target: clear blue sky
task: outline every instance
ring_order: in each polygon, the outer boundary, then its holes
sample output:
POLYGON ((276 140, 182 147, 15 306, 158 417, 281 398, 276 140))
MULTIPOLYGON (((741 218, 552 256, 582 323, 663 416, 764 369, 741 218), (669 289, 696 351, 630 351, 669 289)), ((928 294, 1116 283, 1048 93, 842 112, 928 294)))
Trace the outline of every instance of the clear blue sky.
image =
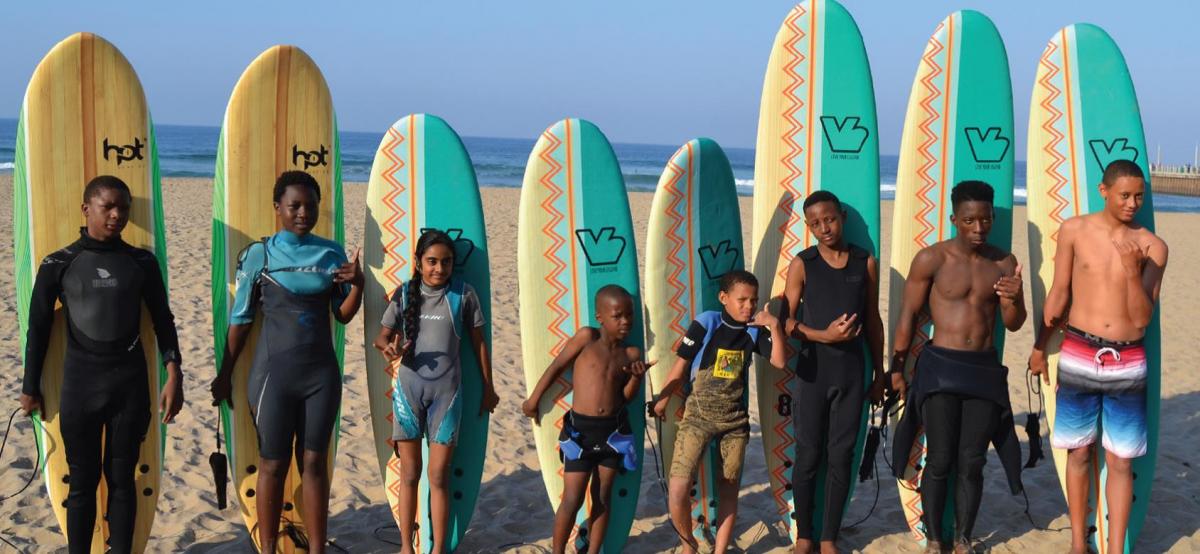
MULTIPOLYGON (((348 2, 268 1, 118 2, 17 2, 6 5, 0 64, 0 117, 16 117, 27 80, 38 61, 55 42, 75 31, 89 30, 112 40, 132 62, 143 80, 156 122, 219 126, 227 98, 241 71, 259 52, 276 43, 293 43, 305 49, 325 71, 343 130, 379 131, 406 112, 441 114, 464 135, 533 138, 548 124, 567 115, 590 118, 604 129, 612 141, 675 144, 703 134, 729 146, 753 147, 762 77, 776 30, 793 3, 788 1, 634 1, 348 2)), ((1013 79, 1019 158, 1023 158, 1029 99, 1038 57, 1050 36, 1063 25, 1084 20, 1104 26, 1123 48, 1137 87, 1152 159, 1160 144, 1164 163, 1190 162, 1200 135, 1200 70, 1200 3, 1184 0, 1161 2, 1022 0, 985 2, 844 0, 862 29, 874 73, 883 153, 895 153, 914 71, 929 34, 945 15, 959 8, 979 9, 993 18, 1006 42, 1013 79)))

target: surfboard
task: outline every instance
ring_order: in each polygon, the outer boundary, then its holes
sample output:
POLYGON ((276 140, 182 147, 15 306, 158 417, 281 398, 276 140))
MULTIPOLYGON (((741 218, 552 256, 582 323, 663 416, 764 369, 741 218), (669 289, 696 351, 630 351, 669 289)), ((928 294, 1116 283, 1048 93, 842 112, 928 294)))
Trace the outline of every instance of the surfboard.
MULTIPOLYGON (((655 396, 660 393, 676 357, 673 352, 690 325, 701 312, 723 309, 718 299, 720 277, 731 270, 744 268, 740 213, 733 174, 727 157, 716 142, 706 137, 688 141, 669 160, 656 188, 650 211, 647 239, 645 310, 647 331, 647 359, 659 361, 649 372, 649 383, 655 396)), ((718 446, 714 441, 703 455, 691 491, 693 536, 699 541, 713 542, 716 536, 717 500, 716 480, 720 470, 718 446)), ((685 390, 681 388, 672 397, 658 431, 663 476, 669 473, 673 457, 677 427, 684 413, 685 390)))
MULTIPOLYGON (((764 79, 756 150, 753 210, 753 270, 760 283, 760 306, 784 293, 787 269, 794 255, 815 243, 804 222, 803 201, 814 191, 827 190, 837 195, 848 211, 844 239, 878 256, 880 241, 878 143, 874 94, 868 59, 858 27, 847 10, 834 0, 815 0, 799 3, 786 17, 777 34, 764 79)), ((791 415, 796 387, 794 368, 782 372, 760 358, 756 362, 757 396, 771 495, 791 537, 795 539, 794 508, 790 482, 796 447, 791 415)), ((818 539, 823 518, 825 462, 821 463, 814 503, 814 538, 818 539)), ((855 449, 854 466, 862 459, 869 403, 863 402, 862 423, 855 449)), ((873 368, 866 367, 865 384, 870 385, 873 368)), ((798 346, 792 343, 789 360, 798 346)))
MULTIPOLYGON (((280 228, 274 213, 272 192, 275 179, 286 170, 304 170, 315 177, 321 188, 320 214, 313 233, 340 243, 344 240, 340 157, 336 120, 328 88, 318 67, 307 54, 295 46, 279 45, 262 52, 245 70, 235 86, 226 111, 218 144, 213 196, 212 275, 213 331, 217 367, 221 367, 229 317, 232 309, 238 254, 249 244, 273 234, 280 228)), ((258 547, 258 520, 254 496, 260 459, 254 423, 246 398, 249 370, 253 360, 262 318, 257 318, 233 374, 233 402, 238 403, 235 410, 226 402, 221 407, 221 419, 239 507, 253 543, 258 547)), ((284 487, 281 529, 291 527, 303 534, 301 480, 294 459, 284 487)), ((331 331, 340 366, 344 348, 344 327, 334 322, 331 331)), ((329 451, 329 470, 332 477, 340 421, 338 417, 329 451)), ((279 548, 287 553, 300 549, 281 532, 279 548)))
MULTIPOLYGON (((965 180, 981 180, 993 186, 995 218, 987 241, 1000 249, 1011 251, 1014 154, 1012 150, 1013 130, 1012 91, 1006 51, 1001 38, 993 23, 982 13, 966 10, 953 13, 940 22, 927 44, 917 70, 909 100, 902 137, 893 216, 889 304, 890 329, 895 329, 902 303, 904 283, 914 256, 923 248, 953 237, 951 191, 955 184, 965 180)), ((921 433, 911 452, 903 478, 898 480, 900 500, 913 538, 926 544, 924 512, 918 490, 924 466, 926 437, 921 433)), ((927 311, 920 314, 912 348, 917 352, 934 333, 927 311)), ((943 519, 943 544, 950 544, 954 527, 953 502, 948 500, 943 519)), ((998 318, 993 342, 998 352, 1003 353, 1004 329, 998 318)), ((911 380, 914 355, 905 369, 907 378, 911 380)))
MULTIPOLYGON (((1040 322, 1045 298, 1053 278, 1057 231, 1062 222, 1071 217, 1101 211, 1105 203, 1097 190, 1107 164, 1118 159, 1130 159, 1140 165, 1147 178, 1145 201, 1135 220, 1153 231, 1154 218, 1147 150, 1134 86, 1120 49, 1104 30, 1091 24, 1073 24, 1056 32, 1041 55, 1032 96, 1029 126, 1028 177, 1029 246, 1033 273, 1033 321, 1040 322)), ((1145 336, 1148 363, 1147 378, 1147 455, 1133 460, 1134 498, 1126 538, 1125 552, 1131 551, 1143 525, 1149 504, 1157 457, 1161 378, 1161 336, 1157 309, 1145 336)), ((1094 547, 1103 554, 1108 550, 1107 508, 1102 488, 1107 479, 1103 446, 1097 443, 1093 466, 1089 516, 1094 547)), ((1044 396, 1047 416, 1052 430, 1056 414, 1057 364, 1061 335, 1056 335, 1048 346, 1051 385, 1044 396)), ((1053 456, 1064 495, 1066 491, 1066 450, 1053 448, 1053 456)))
MULTIPOLYGON (((24 353, 32 290, 38 267, 45 256, 77 240, 84 221, 79 209, 85 184, 98 175, 115 175, 129 185, 133 198, 129 221, 121 236, 130 245, 155 252, 165 284, 167 277, 167 254, 155 134, 143 89, 134 69, 118 49, 105 39, 90 33, 76 33, 57 43, 36 67, 24 97, 16 135, 13 180, 13 226, 16 290, 21 349, 24 353)), ((52 508, 65 538, 69 472, 60 427, 60 399, 66 343, 64 312, 58 305, 42 377, 43 410, 33 417, 39 462, 52 508)), ((141 446, 135 480, 138 493, 133 550, 144 551, 155 517, 167 431, 158 411, 160 388, 167 378, 149 315, 143 307, 141 334, 150 388, 151 422, 141 446)), ((97 518, 90 551, 105 552, 108 532, 105 516, 107 508, 105 480, 101 478, 97 500, 97 518)))
MULTIPOLYGON (((621 286, 633 295, 636 318, 626 344, 643 347, 643 331, 636 251, 628 200, 620 168, 609 142, 597 126, 585 120, 572 118, 557 122, 542 133, 530 154, 522 186, 518 228, 519 292, 522 353, 527 394, 532 391, 554 357, 581 326, 596 326, 594 296, 601 287, 612 284, 621 286)), ((557 446, 564 413, 572 406, 571 370, 567 370, 543 397, 540 404, 541 424, 532 426, 542 474, 552 506, 557 510, 563 490, 563 466, 557 446)), ((609 525, 604 538, 604 553, 621 553, 632 524, 640 491, 641 467, 634 471, 622 471, 613 484, 609 525)), ((639 394, 627 406, 640 460, 645 426, 644 396, 639 394)), ((588 542, 587 518, 591 503, 590 497, 578 513, 573 538, 577 547, 588 542)))
MULTIPOLYGON (((364 346, 375 445, 388 504, 399 526, 400 461, 387 441, 392 437, 393 413, 392 401, 399 363, 391 364, 371 345, 392 293, 416 276, 413 257, 417 239, 425 229, 446 231, 455 241, 455 276, 469 282, 479 297, 485 321, 490 321, 490 274, 484 214, 474 170, 462 140, 444 120, 433 115, 415 114, 403 117, 388 128, 376 153, 367 192, 367 216, 364 255, 366 273, 364 346)), ((479 491, 487 445, 489 414, 478 414, 483 392, 480 364, 469 337, 463 336, 460 347, 462 413, 450 468, 450 504, 447 548, 454 551, 468 527, 479 491)), ((421 552, 432 552, 433 543, 427 471, 422 471, 417 502, 417 530, 414 546, 421 552)), ((424 443, 422 461, 429 462, 428 442, 424 443)), ((490 325, 484 325, 484 337, 490 344, 490 325)))

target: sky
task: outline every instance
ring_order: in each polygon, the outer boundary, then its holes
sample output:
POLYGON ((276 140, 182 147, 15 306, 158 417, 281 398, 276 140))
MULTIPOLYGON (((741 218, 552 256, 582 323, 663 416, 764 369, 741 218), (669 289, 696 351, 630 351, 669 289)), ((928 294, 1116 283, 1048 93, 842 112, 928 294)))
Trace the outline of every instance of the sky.
MULTIPOLYGON (((614 142, 675 145, 697 136, 708 136, 727 146, 754 147, 763 74, 776 32, 793 1, 630 0, 571 2, 540 0, 407 2, 358 1, 354 2, 265 1, 125 2, 18 2, 6 6, 4 32, 0 34, 0 117, 17 117, 27 80, 40 59, 58 41, 76 31, 94 31, 117 45, 140 73, 156 123, 219 126, 229 94, 241 72, 261 51, 278 42, 299 45, 316 61, 327 77, 342 130, 377 132, 408 112, 438 113, 466 136, 535 138, 549 124, 564 117, 583 117, 597 123, 614 142)), ((1160 154, 1162 163, 1191 163, 1200 137, 1200 28, 1200 2, 1184 0, 1162 2, 1026 0, 958 2, 939 0, 917 1, 843 0, 862 30, 873 72, 882 154, 896 154, 913 76, 927 39, 941 19, 957 9, 977 9, 992 18, 1005 41, 1012 75, 1018 158, 1023 158, 1029 101, 1038 59, 1051 34, 1067 24, 1087 21, 1104 27, 1122 48, 1136 86, 1152 160, 1160 154)))

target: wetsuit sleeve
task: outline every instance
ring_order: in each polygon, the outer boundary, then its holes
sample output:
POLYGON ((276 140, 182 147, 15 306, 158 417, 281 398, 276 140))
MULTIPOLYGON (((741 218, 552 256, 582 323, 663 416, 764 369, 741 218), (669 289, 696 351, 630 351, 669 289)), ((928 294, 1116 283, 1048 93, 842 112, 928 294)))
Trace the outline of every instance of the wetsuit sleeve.
POLYGON ((40 381, 53 323, 55 303, 61 294, 61 283, 62 271, 68 264, 48 256, 41 264, 36 275, 29 308, 29 317, 26 341, 24 378, 22 388, 22 394, 40 395, 40 381))
POLYGON ((261 243, 253 243, 245 248, 239 258, 235 278, 235 293, 229 323, 239 325, 245 325, 253 322, 256 309, 253 296, 256 282, 265 265, 265 252, 261 243))
POLYGON ((685 334, 681 339, 678 347, 676 353, 679 357, 689 361, 693 360, 703 346, 703 341, 706 334, 706 329, 698 321, 693 321, 685 334))
MULTIPOLYGON (((348 296, 351 288, 350 283, 334 283, 331 293, 331 311, 337 312, 342 304, 348 296)), ((333 253, 334 269, 348 262, 348 258, 345 255, 340 245, 333 243, 333 253)))
POLYGON ((381 325, 394 330, 401 329, 402 323, 401 319, 403 315, 402 300, 402 296, 408 283, 406 281, 405 284, 397 288, 393 293, 381 319, 381 325))
POLYGON ((766 358, 770 358, 772 351, 772 338, 770 330, 766 327, 760 328, 755 346, 755 351, 758 355, 766 358))
POLYGON ((157 258, 148 251, 138 257, 139 264, 145 273, 145 284, 142 290, 144 302, 151 317, 155 332, 159 351, 164 362, 181 362, 178 343, 177 331, 173 314, 170 309, 168 296, 157 258))
POLYGON ((470 322, 471 326, 477 328, 484 326, 485 322, 480 300, 474 288, 468 285, 464 294, 465 306, 463 321, 470 322))

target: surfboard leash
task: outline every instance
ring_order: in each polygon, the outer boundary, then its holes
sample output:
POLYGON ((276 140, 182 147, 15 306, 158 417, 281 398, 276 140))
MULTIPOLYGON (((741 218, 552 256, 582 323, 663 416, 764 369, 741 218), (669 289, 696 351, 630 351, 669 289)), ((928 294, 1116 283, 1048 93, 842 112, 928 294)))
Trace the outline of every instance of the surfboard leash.
MULTIPOLYGON (((688 540, 675 524, 670 515, 669 490, 664 474, 666 472, 658 444, 661 444, 662 422, 658 417, 654 417, 653 410, 654 400, 652 394, 652 402, 647 405, 647 414, 654 422, 654 429, 658 439, 656 444, 655 437, 650 434, 646 434, 651 444, 651 450, 655 459, 654 466, 656 473, 656 481, 662 494, 664 505, 671 527, 683 544, 690 544, 696 539, 688 540)), ((647 372, 646 377, 646 383, 653 391, 652 379, 647 372)))
MULTIPOLYGON (((33 468, 27 481, 20 489, 13 493, 0 498, 0 505, 7 501, 20 495, 33 483, 41 468, 41 455, 35 457, 33 468)), ((10 416, 6 428, 3 439, 0 443, 0 460, 2 460, 12 426, 16 416, 22 411, 18 407, 10 416)), ((0 541, 19 552, 24 551, 8 540, 0 533, 0 541)), ((32 417, 40 417, 40 413, 35 413, 32 417)), ((35 439, 35 452, 37 450, 35 439)), ((36 423, 34 423, 35 429, 36 433, 36 423)))

